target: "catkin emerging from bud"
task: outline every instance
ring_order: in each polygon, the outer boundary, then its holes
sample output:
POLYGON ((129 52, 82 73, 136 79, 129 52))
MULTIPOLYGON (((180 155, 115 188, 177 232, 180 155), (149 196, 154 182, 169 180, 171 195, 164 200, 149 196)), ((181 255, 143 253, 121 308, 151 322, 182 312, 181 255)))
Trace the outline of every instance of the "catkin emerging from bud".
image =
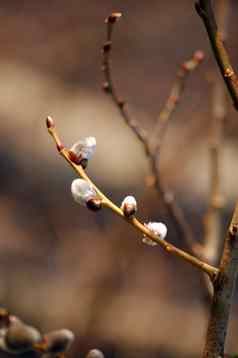
POLYGON ((122 202, 121 207, 121 208, 125 216, 128 217, 132 216, 136 213, 137 209, 137 204, 136 199, 132 196, 128 196, 127 197, 126 196, 122 202))
POLYGON ((96 191, 92 185, 85 180, 81 178, 73 180, 73 181, 71 185, 71 192, 73 197, 76 202, 82 205, 87 205, 87 202, 91 201, 89 200, 97 199, 97 195, 96 191))
POLYGON ((48 353, 56 354, 61 353, 67 351, 70 347, 75 337, 74 338, 74 333, 67 329, 62 329, 60 330, 52 331, 44 336, 44 340, 47 354, 48 353))
MULTIPOLYGON (((160 222, 149 222, 148 224, 144 224, 148 229, 160 239, 162 240, 166 237, 167 233, 167 229, 166 225, 160 222)), ((156 242, 145 236, 142 240, 142 242, 150 246, 154 246, 158 245, 156 242)))
POLYGON ((86 357, 87 358, 102 358, 106 357, 104 355, 100 350, 96 349, 93 349, 89 351, 86 357))
POLYGON ((96 149, 96 139, 93 137, 87 137, 81 140, 80 140, 73 145, 69 151, 70 157, 71 160, 75 163, 80 165, 80 164, 86 167, 88 161, 92 156, 94 153, 96 149))
POLYGON ((34 345, 40 342, 42 338, 40 333, 36 328, 29 326, 25 324, 19 320, 17 320, 11 324, 9 328, 6 332, 4 339, 5 346, 5 350, 12 353, 21 353, 29 351, 33 349, 34 345))

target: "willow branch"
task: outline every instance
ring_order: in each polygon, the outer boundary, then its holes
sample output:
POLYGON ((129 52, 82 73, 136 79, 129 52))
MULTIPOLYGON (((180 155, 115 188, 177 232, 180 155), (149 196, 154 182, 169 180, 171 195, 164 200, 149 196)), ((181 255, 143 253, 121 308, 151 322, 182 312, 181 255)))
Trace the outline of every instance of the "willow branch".
MULTIPOLYGON (((213 281, 218 273, 218 269, 204 262, 184 251, 171 244, 165 240, 161 239, 151 231, 142 223, 135 217, 130 218, 126 217, 121 209, 116 205, 101 191, 99 189, 87 175, 85 171, 81 166, 74 163, 70 158, 69 151, 63 146, 61 141, 56 131, 55 125, 48 126, 49 118, 47 120, 47 125, 49 133, 52 137, 60 154, 68 163, 75 171, 79 176, 91 184, 94 188, 102 201, 102 206, 108 208, 123 219, 137 230, 155 242, 165 251, 184 260, 194 266, 205 272, 213 281)), ((53 120, 50 118, 51 124, 53 120)))
POLYGON ((153 130, 153 134, 151 139, 150 144, 152 152, 158 154, 169 123, 172 117, 172 116, 178 105, 185 88, 186 83, 189 76, 198 66, 202 62, 204 58, 203 52, 199 50, 200 51, 195 51, 192 57, 181 65, 177 73, 176 78, 172 87, 169 95, 162 109, 159 114, 157 121, 153 130))
POLYGON ((112 77, 111 62, 112 37, 113 28, 117 20, 121 17, 122 13, 112 13, 105 21, 107 28, 107 37, 105 42, 102 48, 102 71, 104 75, 105 81, 103 84, 104 91, 110 95, 112 100, 118 109, 123 118, 125 122, 131 129, 143 145, 146 153, 148 154, 149 152, 147 137, 147 133, 138 123, 134 118, 131 118, 126 108, 126 102, 118 97, 117 91, 116 91, 112 77))
POLYGON ((197 67, 205 57, 202 51, 196 51, 191 59, 185 61, 179 69, 177 73, 176 79, 172 87, 171 91, 165 104, 160 112, 154 129, 152 138, 150 142, 150 147, 151 155, 150 155, 152 170, 154 174, 155 181, 154 184, 161 196, 170 216, 174 223, 177 233, 185 239, 187 245, 193 253, 196 251, 197 245, 195 244, 192 230, 186 219, 183 211, 176 201, 173 192, 162 182, 160 174, 160 152, 162 143, 173 114, 176 109, 184 90, 186 82, 189 76, 197 67))
POLYGON ((214 283, 214 294, 212 303, 211 312, 207 333, 205 346, 203 354, 203 358, 211 358, 224 357, 224 349, 231 306, 232 299, 237 276, 238 266, 238 204, 237 202, 233 216, 226 235, 224 248, 219 267, 219 273, 214 283))
POLYGON ((229 56, 225 48, 222 38, 221 33, 218 28, 211 2, 211 0, 200 0, 195 3, 196 9, 199 15, 202 19, 204 23, 211 45, 215 58, 221 73, 223 79, 226 85, 233 102, 235 109, 238 110, 238 81, 237 76, 231 64, 229 56))
MULTIPOLYGON (((203 257, 213 263, 217 263, 222 250, 222 225, 221 221, 222 217, 222 211, 224 204, 223 196, 221 190, 221 159, 223 139, 224 125, 227 110, 226 109, 226 96, 224 88, 219 78, 214 79, 213 89, 212 108, 209 144, 210 176, 210 198, 207 212, 204 217, 204 245, 202 252, 203 257)), ((222 39, 224 40, 226 36, 228 12, 228 0, 219 0, 216 4, 216 12, 222 39)))
POLYGON ((204 56, 201 51, 196 51, 191 59, 183 63, 178 72, 177 77, 167 101, 161 112, 155 128, 156 136, 152 135, 153 141, 157 144, 154 148, 152 141, 149 141, 148 135, 135 119, 131 118, 125 107, 126 103, 119 98, 114 83, 112 76, 111 58, 112 40, 112 34, 114 25, 121 15, 121 13, 113 13, 106 19, 107 29, 107 37, 102 49, 102 69, 105 81, 103 84, 104 91, 109 95, 121 114, 125 122, 132 130, 143 145, 145 152, 150 162, 154 180, 153 181, 153 185, 157 190, 164 205, 174 224, 178 235, 184 237, 189 248, 195 250, 195 244, 193 238, 193 234, 189 224, 186 220, 183 211, 176 202, 173 194, 162 182, 160 178, 160 174, 158 162, 159 151, 162 138, 166 131, 170 118, 176 107, 182 94, 186 81, 189 75, 198 65, 202 61, 204 56))

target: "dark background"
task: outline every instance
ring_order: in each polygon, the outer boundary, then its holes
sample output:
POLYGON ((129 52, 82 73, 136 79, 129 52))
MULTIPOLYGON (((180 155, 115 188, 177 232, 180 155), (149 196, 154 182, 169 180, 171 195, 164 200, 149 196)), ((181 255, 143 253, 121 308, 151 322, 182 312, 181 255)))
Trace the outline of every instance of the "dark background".
MULTIPOLYGON (((68 357, 82 357, 89 348, 100 347, 107 357, 138 358, 199 356, 202 350, 208 315, 204 305, 201 273, 183 262, 166 255, 157 248, 153 249, 142 244, 140 235, 117 217, 105 210, 96 214, 74 203, 71 197, 70 186, 75 175, 69 167, 58 155, 45 127, 45 117, 50 114, 55 118, 58 130, 65 144, 69 146, 82 137, 90 135, 97 137, 97 151, 90 163, 88 171, 98 186, 118 204, 128 193, 136 196, 142 221, 165 221, 169 228, 168 240, 183 248, 183 238, 176 236, 155 191, 146 187, 145 178, 150 171, 143 149, 123 122, 111 101, 100 89, 102 80, 100 47, 105 40, 104 19, 113 11, 122 11, 124 15, 115 28, 113 50, 113 73, 119 92, 129 103, 130 111, 146 129, 152 130, 158 113, 169 92, 179 65, 191 57, 194 50, 201 49, 206 52, 206 61, 192 75, 165 139, 161 154, 161 175, 164 181, 173 188, 193 227, 196 239, 202 242, 203 234, 202 217, 207 209, 209 188, 208 136, 211 115, 211 81, 218 73, 203 25, 194 8, 194 1, 184 0, 155 1, 57 0, 47 1, 25 0, 2 0, 0 4, 0 195, 0 303, 11 312, 44 331, 60 328, 69 328, 75 332, 77 338, 68 357)), ((226 199, 224 214, 224 229, 227 225, 237 193, 237 116, 229 101, 222 155, 222 189, 226 199)), ((235 65, 237 61, 237 1, 231 1, 227 46, 235 65)), ((228 342, 229 351, 234 352, 238 349, 236 311, 234 306, 228 342)))

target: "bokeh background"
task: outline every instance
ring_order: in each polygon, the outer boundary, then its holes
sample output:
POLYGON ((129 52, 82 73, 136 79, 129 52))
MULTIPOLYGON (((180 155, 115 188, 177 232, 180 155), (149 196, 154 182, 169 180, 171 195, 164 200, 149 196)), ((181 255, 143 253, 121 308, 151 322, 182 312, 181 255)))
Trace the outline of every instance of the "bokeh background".
MULTIPOLYGON (((165 221, 169 228, 168 240, 184 249, 185 245, 183 238, 177 236, 154 189, 146 186, 146 178, 151 172, 140 144, 123 122, 111 101, 101 90, 101 46, 105 39, 104 19, 113 11, 122 11, 124 15, 115 28, 112 60, 114 78, 121 96, 128 101, 130 112, 148 131, 153 129, 158 113, 169 92, 179 65, 191 56, 197 48, 206 52, 206 61, 191 76, 184 94, 165 139, 161 154, 161 177, 174 191, 192 226, 197 240, 202 242, 203 234, 202 219, 208 204, 209 181, 208 136, 211 121, 212 79, 218 75, 204 28, 191 0, 144 1, 86 0, 1 0, 0 7, 0 196, 0 303, 22 319, 40 328, 43 332, 64 327, 73 330, 77 336, 68 357, 83 357, 88 349, 96 347, 103 350, 107 358, 197 357, 201 354, 208 316, 208 311, 203 298, 204 291, 201 273, 177 259, 169 257, 158 249, 143 245, 139 234, 106 209, 96 214, 74 203, 71 197, 70 186, 75 174, 58 155, 45 127, 45 117, 50 114, 55 118, 58 130, 66 146, 70 146, 79 139, 88 135, 97 137, 97 151, 89 166, 88 171, 99 187, 118 204, 128 194, 135 195, 138 201, 140 218, 145 221, 165 221)), ((237 157, 237 116, 229 101, 222 151, 222 189, 226 199, 224 214, 224 230, 227 225, 237 193, 236 161, 237 157)), ((227 43, 234 64, 237 64, 237 1, 230 1, 229 32, 227 43)), ((237 351, 237 309, 235 305, 229 332, 228 349, 232 352, 237 351)))

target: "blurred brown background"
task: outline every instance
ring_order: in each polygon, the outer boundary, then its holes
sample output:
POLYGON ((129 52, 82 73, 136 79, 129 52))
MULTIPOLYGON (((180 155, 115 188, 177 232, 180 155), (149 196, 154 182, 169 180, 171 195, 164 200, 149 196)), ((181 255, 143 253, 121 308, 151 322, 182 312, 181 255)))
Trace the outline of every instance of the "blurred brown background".
MULTIPOLYGON (((70 146, 77 140, 87 135, 97 137, 97 151, 87 170, 100 187, 118 204, 128 194, 136 195, 139 205, 139 216, 145 221, 165 221, 169 227, 168 240, 183 248, 183 239, 176 236, 154 190, 146 187, 145 178, 150 172, 143 150, 121 119, 116 109, 99 87, 102 81, 100 48, 105 39, 104 19, 113 11, 121 11, 125 14, 115 28, 113 51, 113 74, 120 93, 130 103, 130 112, 150 131, 168 94, 180 63, 189 58, 196 49, 204 49, 207 59, 191 77, 166 138, 162 152, 161 169, 163 178, 176 192, 177 197, 194 229, 198 241, 203 241, 202 216, 207 206, 209 167, 207 146, 211 104, 211 77, 218 74, 203 25, 196 13, 191 0, 145 1, 85 0, 0 0, 0 163, 1 167, 0 234, 0 303, 28 322, 40 327, 42 331, 64 327, 72 329, 77 337, 69 357, 82 357, 89 348, 97 347, 104 350, 106 357, 139 358, 199 356, 202 350, 207 319, 207 311, 203 303, 202 279, 200 272, 160 251, 143 245, 138 234, 110 212, 92 213, 74 203, 70 193, 70 184, 75 175, 57 153, 45 127, 45 117, 50 114, 56 119, 58 129, 66 145, 70 146)), ((237 192, 236 162, 237 154, 237 116, 229 100, 229 112, 226 126, 222 157, 223 161, 222 180, 226 201, 224 216, 224 229, 227 224, 237 192)), ((235 65, 237 62, 237 17, 238 3, 232 0, 227 45, 235 65)), ((228 341, 229 350, 234 352, 238 349, 236 311, 235 306, 228 341)))

